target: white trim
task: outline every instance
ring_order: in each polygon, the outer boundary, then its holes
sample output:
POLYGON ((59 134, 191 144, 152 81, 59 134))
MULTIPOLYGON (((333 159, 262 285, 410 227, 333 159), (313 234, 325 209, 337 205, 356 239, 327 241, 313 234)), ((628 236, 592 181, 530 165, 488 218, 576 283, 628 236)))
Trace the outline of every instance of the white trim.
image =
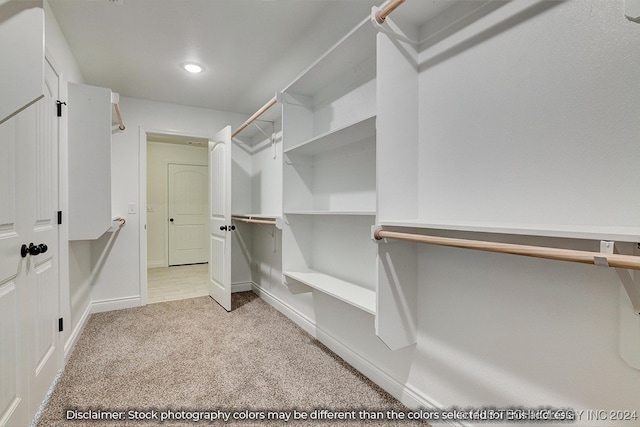
POLYGON ((140 287, 140 306, 147 305, 147 287, 148 283, 147 270, 148 266, 147 255, 147 235, 146 231, 147 219, 147 214, 146 210, 147 202, 147 138, 148 134, 157 134, 181 136, 210 140, 212 138, 193 134, 186 132, 181 132, 174 130, 144 128, 140 125, 139 130, 139 169, 138 188, 139 197, 138 206, 145 207, 138 210, 140 214, 139 233, 139 266, 140 273, 139 277, 140 287))
POLYGON ((52 382, 47 392, 36 413, 34 417, 31 422, 30 427, 37 427, 38 422, 40 419, 50 401, 53 394, 58 384, 63 372, 61 368, 57 373, 52 382))
MULTIPOLYGON (((314 321, 294 308, 284 301, 256 283, 252 283, 253 291, 264 300, 299 326, 312 336, 316 338, 349 364, 406 406, 411 409, 421 408, 434 410, 443 409, 442 405, 437 403, 410 384, 406 384, 396 379, 383 367, 373 363, 353 349, 347 344, 342 342, 330 334, 317 327, 314 321)), ((437 423, 430 421, 431 425, 436 426, 469 427, 469 424, 454 421, 437 423)))
POLYGON ((146 265, 146 268, 161 268, 168 267, 168 266, 167 262, 163 260, 158 260, 160 261, 148 261, 146 265))
POLYGON ((239 282, 237 283, 232 283, 231 288, 231 293, 241 292, 252 291, 252 282, 239 282))
MULTIPOLYGON (((316 326, 317 338, 320 341, 349 364, 409 408, 414 409, 441 410, 442 406, 438 404, 411 385, 400 382, 389 373, 382 367, 372 362, 344 343, 337 339, 329 333, 321 329, 316 326)), ((448 422, 435 423, 432 421, 428 422, 434 426, 440 425, 445 426, 464 427, 469 425, 452 421, 448 422)))
MULTIPOLYGON (((89 319, 92 312, 92 302, 89 302, 78 322, 78 325, 71 331, 67 340, 64 345, 64 357, 65 365, 69 360, 82 333, 89 319)), ((71 323, 71 319, 69 319, 68 323, 71 323)))
POLYGON ((140 305, 147 305, 147 280, 147 214, 146 210, 147 202, 147 183, 146 179, 147 171, 147 131, 143 128, 139 126, 139 172, 138 185, 140 222, 139 223, 139 263, 140 301, 140 305))
POLYGON ((92 314, 109 311, 138 307, 142 305, 140 296, 135 296, 133 297, 128 297, 108 299, 93 301, 91 304, 91 312, 92 314))
POLYGON ((267 290, 256 283, 252 283, 252 290, 254 292, 277 310, 281 312, 313 337, 316 337, 316 329, 315 322, 267 290))

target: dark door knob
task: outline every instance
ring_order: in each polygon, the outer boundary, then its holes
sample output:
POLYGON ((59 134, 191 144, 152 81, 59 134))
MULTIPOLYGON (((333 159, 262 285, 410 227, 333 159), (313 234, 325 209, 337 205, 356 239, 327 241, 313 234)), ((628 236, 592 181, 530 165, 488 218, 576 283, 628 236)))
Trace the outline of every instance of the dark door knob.
POLYGON ((174 218, 170 218, 169 220, 170 222, 174 222, 174 218))
POLYGON ((41 249, 40 247, 35 245, 32 243, 30 243, 28 250, 30 255, 35 256, 41 253, 41 249))
POLYGON ((234 230, 236 229, 235 225, 230 225, 229 228, 232 232, 234 230))
POLYGON ((220 225, 220 229, 221 231, 225 231, 227 230, 227 226, 225 225, 221 226, 220 225))
POLYGON ((36 256, 38 254, 47 252, 48 248, 48 246, 47 245, 43 243, 38 245, 37 246, 32 243, 30 243, 28 247, 26 244, 22 244, 20 254, 21 252, 21 257, 24 258, 28 255, 36 256))

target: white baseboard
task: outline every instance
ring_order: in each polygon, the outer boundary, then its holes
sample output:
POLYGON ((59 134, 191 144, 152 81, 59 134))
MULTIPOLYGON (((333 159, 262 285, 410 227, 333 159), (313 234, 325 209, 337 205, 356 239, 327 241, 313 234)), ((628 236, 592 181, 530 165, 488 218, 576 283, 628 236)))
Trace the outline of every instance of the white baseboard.
POLYGON ((316 331, 315 322, 308 318, 308 317, 286 303, 279 298, 256 283, 252 283, 252 289, 254 292, 277 310, 281 312, 313 337, 316 337, 316 331))
POLYGON ((92 312, 92 304, 90 301, 79 320, 77 325, 73 329, 70 334, 64 346, 64 356, 65 366, 72 354, 76 344, 84 329, 89 319, 92 312))
POLYGON ((252 290, 252 282, 241 282, 237 283, 233 283, 231 286, 231 293, 250 291, 252 290))
POLYGON ((147 268, 157 268, 168 267, 168 263, 164 260, 160 260, 156 261, 148 261, 147 264, 147 268))
POLYGON ((91 306, 91 313, 98 313, 103 312, 123 309, 137 307, 141 306, 141 296, 135 296, 133 297, 129 297, 109 299, 102 300, 96 301, 92 301, 91 306))
MULTIPOLYGON (((321 342, 352 366, 410 409, 438 410, 443 408, 414 387, 399 381, 390 374, 382 367, 374 363, 353 349, 330 334, 322 330, 309 318, 276 296, 259 285, 252 283, 253 291, 268 303, 321 342)), ((453 421, 449 422, 436 423, 429 421, 433 426, 441 426, 468 427, 468 424, 453 421)))

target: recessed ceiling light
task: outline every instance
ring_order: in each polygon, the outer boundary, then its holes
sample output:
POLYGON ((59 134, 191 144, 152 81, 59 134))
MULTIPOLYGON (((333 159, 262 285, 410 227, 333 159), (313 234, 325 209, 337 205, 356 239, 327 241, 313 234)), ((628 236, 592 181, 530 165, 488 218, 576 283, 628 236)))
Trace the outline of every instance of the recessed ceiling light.
POLYGON ((191 73, 196 74, 200 73, 204 71, 204 67, 198 64, 191 62, 187 63, 182 64, 182 68, 187 71, 191 73))

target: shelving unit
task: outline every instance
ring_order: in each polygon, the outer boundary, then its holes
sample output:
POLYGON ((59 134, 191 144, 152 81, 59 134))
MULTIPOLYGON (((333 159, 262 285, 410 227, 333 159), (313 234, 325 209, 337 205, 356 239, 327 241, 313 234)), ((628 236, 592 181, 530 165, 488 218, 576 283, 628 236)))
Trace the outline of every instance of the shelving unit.
POLYGON ((327 137, 331 133, 376 115, 376 53, 375 30, 366 18, 348 34, 313 64, 283 91, 283 126, 286 134, 284 142, 285 150, 304 144, 312 144, 317 137, 327 137))
POLYGON ((282 203, 282 105, 275 104, 247 126, 232 139, 232 221, 236 227, 232 235, 232 285, 242 285, 242 290, 251 283, 262 284, 271 279, 263 277, 264 265, 269 265, 279 269, 282 261, 281 251, 282 203))
POLYGON ((111 144, 112 122, 112 93, 110 89, 79 84, 70 83, 68 88, 69 182, 69 240, 96 240, 112 227, 111 198, 111 144))
POLYGON ((319 291, 371 314, 376 315, 376 245, 370 238, 370 229, 375 224, 376 206, 376 44, 375 29, 366 19, 320 58, 283 91, 283 141, 284 145, 283 186, 283 207, 285 218, 283 230, 283 280, 292 293, 319 291))
POLYGON ((286 285, 296 293, 303 291, 310 292, 312 288, 337 298, 369 313, 375 314, 375 294, 376 284, 375 265, 377 246, 369 237, 371 228, 375 222, 375 215, 312 215, 286 214, 283 232, 283 273, 286 285), (300 288, 299 283, 292 283, 291 279, 309 287, 300 288))

